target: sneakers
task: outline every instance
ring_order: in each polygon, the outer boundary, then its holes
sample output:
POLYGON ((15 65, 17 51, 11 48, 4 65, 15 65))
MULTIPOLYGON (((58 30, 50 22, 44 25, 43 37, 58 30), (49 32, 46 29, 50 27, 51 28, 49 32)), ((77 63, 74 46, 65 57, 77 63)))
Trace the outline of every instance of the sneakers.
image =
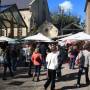
POLYGON ((32 81, 34 81, 34 77, 33 76, 32 81))

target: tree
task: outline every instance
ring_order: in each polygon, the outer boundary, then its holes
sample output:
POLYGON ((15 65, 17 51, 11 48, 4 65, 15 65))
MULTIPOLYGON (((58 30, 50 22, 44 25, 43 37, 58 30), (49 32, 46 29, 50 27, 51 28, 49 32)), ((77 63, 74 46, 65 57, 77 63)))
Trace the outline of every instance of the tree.
POLYGON ((85 20, 83 20, 80 25, 84 28, 86 27, 85 24, 85 20))
POLYGON ((80 23, 81 19, 78 17, 73 15, 67 14, 62 13, 64 14, 61 13, 52 13, 51 16, 52 23, 60 30, 62 28, 71 23, 75 23, 79 25, 80 25, 80 23))

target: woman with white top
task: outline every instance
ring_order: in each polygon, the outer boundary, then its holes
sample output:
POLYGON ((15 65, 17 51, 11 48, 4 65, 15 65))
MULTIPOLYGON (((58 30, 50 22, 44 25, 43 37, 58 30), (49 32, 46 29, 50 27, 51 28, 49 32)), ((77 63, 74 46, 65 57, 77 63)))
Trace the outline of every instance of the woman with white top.
POLYGON ((48 78, 45 84, 44 85, 45 90, 46 90, 50 83, 51 83, 51 90, 55 90, 55 82, 56 74, 56 70, 58 66, 58 56, 59 52, 57 50, 56 44, 52 44, 51 47, 51 52, 49 53, 48 54, 46 58, 47 65, 48 73, 48 78))

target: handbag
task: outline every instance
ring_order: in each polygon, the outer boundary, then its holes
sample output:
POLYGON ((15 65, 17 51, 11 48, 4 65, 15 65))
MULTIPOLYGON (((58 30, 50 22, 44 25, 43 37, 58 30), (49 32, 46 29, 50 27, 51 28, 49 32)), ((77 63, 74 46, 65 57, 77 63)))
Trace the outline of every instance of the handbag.
POLYGON ((83 51, 81 52, 82 54, 80 58, 80 63, 79 67, 83 68, 85 63, 85 55, 84 57, 83 51))
POLYGON ((40 56, 39 55, 36 59, 37 62, 41 64, 42 64, 40 56))
POLYGON ((82 51, 81 50, 81 54, 82 54, 80 58, 78 54, 78 58, 75 62, 76 65, 80 67, 78 68, 84 67, 85 59, 85 57, 82 51))

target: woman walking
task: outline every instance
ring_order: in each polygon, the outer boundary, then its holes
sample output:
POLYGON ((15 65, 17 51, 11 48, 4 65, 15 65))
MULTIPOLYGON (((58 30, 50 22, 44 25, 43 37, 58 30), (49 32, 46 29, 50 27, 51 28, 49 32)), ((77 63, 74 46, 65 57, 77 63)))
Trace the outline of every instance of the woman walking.
POLYGON ((35 78, 35 76, 37 76, 37 81, 39 81, 39 78, 41 65, 42 58, 40 53, 39 52, 39 48, 36 48, 32 55, 31 59, 35 67, 35 70, 33 74, 33 82, 35 78))

